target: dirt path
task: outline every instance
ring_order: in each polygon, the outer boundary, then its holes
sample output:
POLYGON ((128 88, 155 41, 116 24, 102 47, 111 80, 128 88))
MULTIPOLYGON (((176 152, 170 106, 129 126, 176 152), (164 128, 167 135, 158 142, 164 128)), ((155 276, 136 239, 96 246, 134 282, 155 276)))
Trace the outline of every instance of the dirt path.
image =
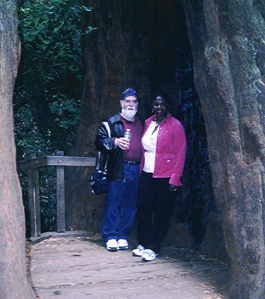
POLYGON ((229 278, 229 266, 210 259, 188 250, 171 247, 164 247, 156 260, 149 262, 142 262, 140 258, 132 256, 131 251, 137 244, 134 240, 130 240, 130 249, 125 251, 108 252, 100 237, 85 237, 51 238, 31 246, 31 273, 33 286, 39 298, 45 299, 54 298, 72 299, 95 298, 132 298, 147 299, 151 298, 198 299, 228 298, 229 278))

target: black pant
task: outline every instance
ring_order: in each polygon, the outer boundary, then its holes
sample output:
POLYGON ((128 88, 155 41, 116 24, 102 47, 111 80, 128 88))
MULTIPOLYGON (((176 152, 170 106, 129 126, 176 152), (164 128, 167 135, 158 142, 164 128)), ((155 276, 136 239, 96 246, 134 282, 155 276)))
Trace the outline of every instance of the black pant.
POLYGON ((138 238, 138 242, 147 249, 152 249, 155 253, 159 253, 162 242, 166 235, 169 226, 177 195, 176 192, 169 191, 169 178, 153 178, 151 173, 142 172, 140 177, 138 190, 137 211, 138 229, 137 227, 138 238))

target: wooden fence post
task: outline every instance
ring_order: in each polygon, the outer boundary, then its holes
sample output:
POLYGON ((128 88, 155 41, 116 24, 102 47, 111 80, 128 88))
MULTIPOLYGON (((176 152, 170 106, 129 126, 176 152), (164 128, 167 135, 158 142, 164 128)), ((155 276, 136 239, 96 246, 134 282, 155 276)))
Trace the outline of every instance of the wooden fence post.
MULTIPOLYGON (((39 177, 38 168, 31 168, 33 169, 28 169, 27 174, 28 172, 28 195, 29 203, 30 219, 31 237, 35 238, 40 236, 41 232, 40 210, 39 181, 39 177)), ((27 159, 31 159, 36 158, 36 153, 32 153, 27 155, 27 159)))
MULTIPOLYGON (((56 186, 57 198, 57 232, 62 233, 60 232, 65 232, 65 195, 64 176, 64 166, 56 166, 56 180, 57 188, 56 186)), ((62 151, 58 151, 56 156, 64 156, 64 152, 62 151)))
POLYGON ((27 155, 27 160, 17 162, 17 168, 18 172, 26 171, 28 174, 28 194, 30 215, 31 237, 34 238, 41 236, 41 225, 40 202, 39 179, 39 175, 38 168, 48 166, 56 166, 56 182, 57 204, 57 232, 60 233, 65 232, 65 197, 64 174, 64 166, 72 166, 95 167, 96 163, 96 158, 86 157, 65 157, 63 151, 58 151, 56 156, 47 156, 36 158, 36 153, 27 155))

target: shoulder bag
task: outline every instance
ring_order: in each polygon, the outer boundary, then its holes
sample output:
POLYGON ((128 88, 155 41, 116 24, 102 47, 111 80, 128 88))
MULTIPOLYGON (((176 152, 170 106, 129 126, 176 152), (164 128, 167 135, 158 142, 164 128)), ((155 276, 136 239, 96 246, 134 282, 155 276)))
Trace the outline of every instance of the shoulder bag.
MULTIPOLYGON (((107 156, 103 171, 101 170, 100 169, 100 159, 101 153, 99 150, 98 155, 98 159, 96 167, 96 171, 91 174, 89 180, 91 188, 91 192, 96 195, 104 194, 109 192, 109 183, 107 177, 106 178, 107 172, 107 164, 108 158, 107 156)), ((109 126, 108 122, 103 122, 108 132, 109 137, 111 138, 111 135, 109 126)))

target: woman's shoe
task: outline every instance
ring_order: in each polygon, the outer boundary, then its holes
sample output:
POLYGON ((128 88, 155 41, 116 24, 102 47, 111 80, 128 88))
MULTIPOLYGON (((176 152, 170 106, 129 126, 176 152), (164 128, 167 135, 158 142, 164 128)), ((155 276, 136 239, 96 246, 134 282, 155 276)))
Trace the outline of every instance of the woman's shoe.
POLYGON ((153 250, 149 249, 145 249, 142 256, 142 260, 145 261, 150 261, 154 260, 157 256, 159 254, 156 254, 153 250))
POLYGON ((138 245, 138 247, 132 251, 132 255, 135 256, 142 257, 143 253, 144 253, 145 249, 142 245, 138 245))

